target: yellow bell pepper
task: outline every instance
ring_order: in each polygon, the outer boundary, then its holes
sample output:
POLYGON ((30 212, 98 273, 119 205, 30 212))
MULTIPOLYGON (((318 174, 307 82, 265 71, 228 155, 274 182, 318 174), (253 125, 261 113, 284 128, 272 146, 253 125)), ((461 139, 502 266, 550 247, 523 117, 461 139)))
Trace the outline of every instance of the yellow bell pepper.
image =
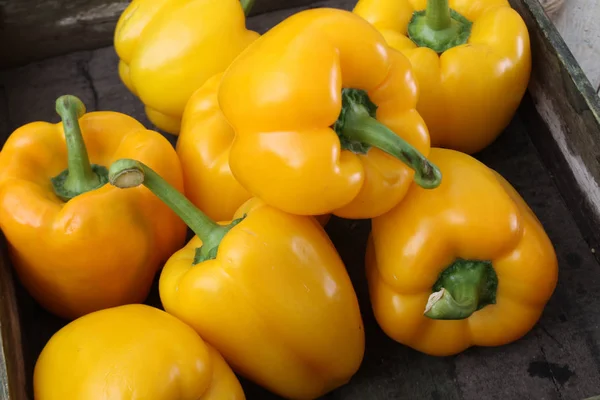
POLYGON ((409 58, 419 83, 420 91, 417 109, 423 117, 429 129, 432 146, 450 148, 471 154, 480 151, 498 137, 513 117, 527 88, 531 69, 530 41, 527 27, 518 13, 511 8, 507 0, 359 0, 353 12, 363 17, 381 31, 389 44, 409 58))
POLYGON ((115 162, 109 169, 110 182, 117 187, 127 188, 143 184, 174 209, 197 235, 167 261, 160 276, 159 293, 165 310, 191 326, 222 354, 235 371, 280 396, 295 399, 314 399, 346 383, 360 367, 364 352, 364 331, 357 298, 343 263, 326 233, 315 218, 288 214, 253 198, 240 207, 231 223, 216 224, 177 191, 173 189, 152 170, 140 162, 125 159, 115 162))
MULTIPOLYGON (((229 166, 229 152, 235 137, 235 132, 224 117, 219 106, 217 96, 222 74, 221 72, 210 79, 190 97, 183 114, 181 131, 177 140, 176 148, 182 167, 186 197, 210 218, 217 221, 231 220, 236 210, 253 196, 235 179, 229 166)), ((315 216, 323 226, 328 222, 330 214, 315 216)))
POLYGON ((323 8, 299 12, 283 21, 249 46, 224 73, 219 91, 218 98, 223 114, 236 133, 230 152, 229 162, 232 173, 244 188, 270 205, 287 212, 302 215, 317 215, 330 213, 347 218, 368 218, 383 214, 401 201, 412 180, 426 188, 435 188, 440 182, 439 170, 426 159, 429 148, 429 138, 426 126, 415 108, 417 100, 417 85, 407 59, 389 47, 379 32, 364 20, 348 11, 323 8))
POLYGON ((253 1, 225 0, 133 0, 120 16, 115 30, 114 45, 119 58, 119 74, 126 87, 144 102, 148 119, 160 129, 172 134, 178 134, 182 115, 185 105, 192 93, 214 74, 224 71, 233 60, 244 48, 258 37, 258 33, 246 29, 244 12, 248 12, 252 6, 253 1))
POLYGON ((106 309, 89 314, 70 323, 54 334, 42 351, 35 365, 33 383, 35 400, 244 400, 245 396, 238 379, 219 353, 212 347, 203 341, 193 329, 173 316, 161 310, 144 305, 135 304, 106 309))
POLYGON ((387 214, 373 219, 366 258, 367 276, 374 314, 382 329, 394 340, 430 355, 443 356, 456 354, 472 346, 499 346, 518 340, 535 325, 556 286, 558 269, 555 251, 541 224, 526 203, 504 178, 472 157, 458 151, 433 148, 429 156, 444 173, 444 181, 435 191, 427 191, 413 185, 403 202, 387 214))
POLYGON ((11 133, 0 154, 0 226, 8 242, 11 260, 21 282, 38 303, 51 312, 66 319, 72 319, 96 310, 131 303, 142 302, 146 298, 156 273, 168 257, 185 242, 186 226, 173 212, 145 188, 124 192, 108 184, 108 167, 117 157, 135 157, 151 165, 179 190, 184 191, 180 164, 172 145, 159 133, 147 130, 139 122, 124 114, 106 111, 86 113, 84 104, 75 96, 61 96, 55 104, 63 123, 32 122, 11 133))

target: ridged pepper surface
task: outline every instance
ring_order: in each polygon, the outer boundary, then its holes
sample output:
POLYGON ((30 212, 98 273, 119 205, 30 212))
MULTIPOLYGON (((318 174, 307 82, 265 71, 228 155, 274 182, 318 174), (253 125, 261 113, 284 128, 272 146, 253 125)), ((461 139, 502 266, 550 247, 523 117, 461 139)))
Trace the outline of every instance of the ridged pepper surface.
POLYGON ((373 220, 366 258, 367 276, 374 313, 379 324, 390 337, 403 344, 430 355, 443 356, 456 354, 472 346, 499 346, 515 341, 531 330, 540 317, 557 284, 558 262, 552 243, 535 215, 515 189, 501 176, 472 157, 454 150, 432 148, 429 158, 439 166, 445 177, 442 183, 435 191, 426 191, 413 185, 402 203, 386 214, 373 220))
POLYGON ((239 53, 260 35, 245 28, 245 12, 251 8, 253 1, 225 0, 133 0, 119 17, 114 36, 114 45, 119 58, 119 74, 126 87, 143 102, 149 120, 160 129, 175 135, 179 133, 182 114, 190 95, 212 76, 225 70, 239 53))
POLYGON ((236 133, 229 155, 229 165, 237 181, 252 195, 281 210, 300 215, 316 215, 332 213, 344 218, 368 218, 383 214, 401 201, 413 179, 423 187, 434 188, 440 183, 439 170, 426 159, 429 149, 429 135, 422 118, 416 110, 418 88, 413 71, 407 58, 389 47, 380 33, 363 19, 346 10, 321 8, 299 12, 280 23, 250 45, 225 72, 219 90, 218 99, 223 115, 236 133))
POLYGON ((188 324, 221 353, 235 371, 278 395, 292 399, 315 399, 347 383, 361 365, 364 352, 364 330, 356 294, 341 258, 323 228, 314 217, 293 215, 269 206, 254 197, 239 208, 232 222, 215 223, 147 166, 135 160, 117 160, 110 168, 109 177, 112 184, 125 189, 143 184, 174 209, 197 235, 167 261, 160 276, 159 291, 164 309, 188 324))
POLYGON ((158 268, 185 242, 186 225, 145 187, 125 192, 108 184, 108 166, 119 157, 136 157, 156 169, 179 191, 184 191, 180 162, 171 144, 159 133, 145 129, 138 121, 124 114, 110 111, 87 112, 82 102, 74 96, 61 96, 55 103, 63 123, 33 122, 20 127, 11 134, 0 153, 0 227, 8 242, 11 260, 19 278, 31 295, 46 309, 62 318, 73 319, 93 311, 125 304, 145 301, 158 268))
POLYGON ((219 353, 211 346, 204 342, 192 328, 162 310, 144 305, 135 304, 106 309, 92 313, 71 322, 54 334, 44 347, 36 363, 33 378, 35 400, 244 400, 245 396, 238 379, 219 353))
MULTIPOLYGON (((223 115, 218 103, 217 95, 223 73, 220 73, 211 78, 192 95, 186 106, 182 120, 182 128, 176 144, 177 153, 181 162, 186 196, 195 206, 199 208, 210 218, 217 221, 231 220, 239 207, 253 196, 234 178, 229 165, 230 150, 236 134, 223 115)), ((315 216, 323 226, 330 219, 330 214, 315 216)))
POLYGON ((359 0, 353 11, 377 27, 392 47, 401 52, 410 60, 420 88, 417 110, 422 115, 429 130, 432 146, 450 148, 471 154, 480 151, 494 141, 507 126, 514 115, 527 88, 531 70, 531 55, 529 33, 521 16, 504 0, 359 0))

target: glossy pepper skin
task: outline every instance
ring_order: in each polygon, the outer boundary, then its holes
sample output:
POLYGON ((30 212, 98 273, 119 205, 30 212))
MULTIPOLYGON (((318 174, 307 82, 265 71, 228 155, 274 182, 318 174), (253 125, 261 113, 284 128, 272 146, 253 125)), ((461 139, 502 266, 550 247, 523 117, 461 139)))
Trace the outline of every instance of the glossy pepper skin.
POLYGON ((527 88, 531 69, 530 39, 526 25, 518 13, 504 0, 359 0, 354 11, 378 28, 391 46, 409 58, 420 87, 417 109, 424 119, 429 130, 432 146, 450 148, 470 154, 480 151, 494 141, 506 127, 514 115, 527 88), (431 25, 440 24, 440 29, 446 28, 444 16, 448 14, 448 4, 453 13, 453 26, 466 28, 462 34, 450 33, 444 36, 458 40, 443 51, 418 40, 427 23, 414 27, 414 36, 408 32, 415 11, 421 12, 429 6, 428 14, 441 16, 437 20, 433 17, 431 25), (456 12, 466 19, 461 21, 456 12))
POLYGON ((34 395, 36 400, 216 400, 244 400, 245 396, 237 378, 220 354, 208 344, 190 327, 164 311, 141 304, 135 304, 106 309, 89 314, 71 322, 53 335, 40 354, 34 370, 34 395))
POLYGON ((374 219, 366 257, 367 274, 372 305, 378 323, 391 338, 424 353, 441 356, 457 354, 471 346, 499 346, 515 341, 531 330, 538 320, 557 283, 558 268, 555 251, 541 224, 523 199, 503 177, 468 155, 452 150, 433 148, 429 156, 442 170, 444 181, 436 190, 429 192, 413 185, 402 203, 385 215, 374 219))
POLYGON ((315 218, 288 214, 253 198, 240 207, 231 223, 216 224, 177 192, 169 189, 154 172, 134 160, 120 160, 111 165, 109 177, 112 184, 124 188, 143 183, 178 212, 197 235, 183 248, 172 256, 165 265, 160 277, 159 290, 164 309, 192 327, 221 353, 235 371, 280 396, 291 399, 315 399, 348 382, 360 366, 364 352, 364 330, 356 295, 343 263, 326 233, 315 218))
POLYGON ((33 122, 16 129, 7 140, 0 154, 0 226, 8 242, 11 261, 21 281, 29 292, 44 308, 63 318, 72 319, 103 308, 144 301, 157 271, 165 260, 185 242, 186 225, 145 187, 125 192, 107 184, 107 167, 118 157, 137 157, 157 169, 177 190, 184 191, 180 164, 174 149, 161 134, 149 130, 129 116, 112 111, 85 112, 85 106, 74 96, 63 96, 57 100, 57 108, 63 119, 62 123, 33 122), (71 183, 61 181, 67 172, 71 183), (96 164, 91 171, 89 159, 96 164))
MULTIPOLYGON (((236 134, 223 115, 219 106, 217 96, 220 83, 223 74, 219 73, 211 78, 190 97, 183 114, 181 131, 177 140, 176 148, 182 167, 186 197, 197 207, 213 220, 222 221, 231 220, 239 207, 253 196, 234 178, 229 165, 229 153, 236 134)), ((328 222, 330 214, 315 216, 323 226, 328 222)))
POLYGON ((236 179, 251 194, 284 211, 300 215, 316 215, 330 213, 347 218, 370 218, 384 213, 401 200, 413 179, 431 188, 439 184, 439 171, 425 159, 430 148, 427 128, 415 108, 417 100, 417 84, 407 58, 388 47, 380 33, 360 17, 343 10, 322 8, 300 12, 288 18, 265 34, 247 48, 224 73, 218 96, 222 112, 236 134, 230 150, 229 165, 236 179))
MULTIPOLYGON (((133 0, 119 18, 114 35, 114 45, 119 58, 119 74, 126 87, 145 104, 148 119, 160 129, 175 135, 179 133, 181 117, 186 103, 193 92, 214 74, 224 71, 238 54, 249 44, 258 37, 258 33, 246 29, 244 10, 239 0, 133 0)), ((244 0, 244 5, 248 11, 251 5, 244 0)))
POLYGON ((229 165, 229 150, 236 134, 222 114, 218 102, 217 95, 222 73, 219 73, 211 78, 190 97, 183 114, 181 130, 176 145, 176 150, 181 162, 186 190, 186 197, 212 219, 218 221, 231 220, 237 209, 245 202, 251 198, 251 194, 238 183, 231 171, 229 165))

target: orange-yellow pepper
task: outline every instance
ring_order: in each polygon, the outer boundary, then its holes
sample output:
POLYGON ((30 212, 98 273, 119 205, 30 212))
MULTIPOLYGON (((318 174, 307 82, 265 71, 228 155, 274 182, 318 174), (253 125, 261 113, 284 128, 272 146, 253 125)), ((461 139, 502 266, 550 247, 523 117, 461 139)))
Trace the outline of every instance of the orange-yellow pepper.
POLYGON ((427 191, 413 185, 402 203, 386 214, 373 220, 366 258, 367 275, 373 310, 379 324, 390 337, 403 344, 430 355, 443 356, 456 354, 472 346, 499 346, 515 341, 531 330, 538 320, 557 283, 558 267, 554 248, 543 227, 526 203, 509 183, 497 173, 470 156, 453 150, 433 148, 428 156, 439 166, 445 178, 437 190, 427 191))
MULTIPOLYGON (((219 106, 217 96, 222 74, 221 72, 210 79, 190 97, 183 114, 181 131, 177 140, 176 148, 182 167, 186 197, 210 218, 217 221, 231 220, 236 210, 252 196, 234 177, 229 166, 229 157, 230 149, 235 137, 235 132, 224 117, 219 106)), ((323 226, 328 222, 330 214, 315 216, 323 226)))
POLYGON ((253 1, 225 0, 133 0, 120 16, 115 30, 114 45, 119 58, 119 74, 126 87, 144 103, 149 120, 160 129, 172 134, 178 134, 183 110, 191 94, 213 75, 225 70, 233 60, 244 48, 258 37, 258 33, 246 29, 244 12, 249 12, 253 1))
POLYGON ((527 27, 518 13, 511 8, 507 0, 359 0, 353 12, 361 16, 378 28, 391 46, 409 58, 418 81, 420 90, 417 109, 424 119, 429 130, 432 146, 450 148, 471 154, 480 151, 494 141, 506 127, 514 115, 527 88, 531 69, 530 41, 527 27))
POLYGON ((176 146, 176 150, 181 162, 186 192, 186 197, 212 219, 218 221, 231 220, 236 210, 251 197, 250 193, 239 184, 232 174, 229 165, 229 150, 236 134, 222 114, 217 101, 217 92, 222 74, 220 73, 212 77, 190 97, 183 114, 181 129, 176 146))
POLYGON ((254 197, 241 206, 231 223, 216 224, 177 191, 173 189, 153 171, 138 161, 125 159, 117 161, 110 167, 109 178, 113 185, 125 188, 143 184, 174 209, 197 235, 167 261, 160 276, 159 293, 165 310, 188 324, 221 353, 235 371, 278 395, 292 399, 314 399, 348 382, 361 364, 364 352, 364 336, 363 325, 356 295, 342 260, 321 225, 312 217, 293 215, 269 206, 254 197))
POLYGON ((139 122, 124 114, 106 111, 85 113, 85 105, 75 96, 61 96, 55 103, 63 123, 32 122, 19 128, 9 137, 0 154, 0 227, 7 239, 12 263, 21 281, 32 296, 46 309, 63 318, 72 319, 93 311, 125 304, 145 301, 154 277, 163 262, 185 242, 186 226, 173 212, 144 187, 124 192, 109 185, 107 167, 118 157, 135 157, 156 168, 177 190, 184 191, 180 164, 173 146, 159 133, 147 130, 139 122))
POLYGON ((369 218, 385 213, 401 200, 413 179, 424 187, 433 188, 440 184, 439 171, 425 158, 429 150, 429 138, 426 126, 416 109, 417 85, 408 59, 388 46, 380 33, 363 19, 348 11, 336 9, 320 8, 300 12, 288 18, 251 44, 224 73, 219 90, 218 98, 223 114, 236 133, 230 152, 229 162, 232 173, 244 188, 267 203, 284 211, 300 215, 315 215, 331 213, 346 218, 369 218))
POLYGON ((144 305, 136 304, 106 309, 89 314, 71 322, 53 335, 42 351, 36 363, 33 383, 35 400, 239 400, 244 400, 245 396, 238 379, 219 353, 202 339, 192 328, 164 311, 144 305))

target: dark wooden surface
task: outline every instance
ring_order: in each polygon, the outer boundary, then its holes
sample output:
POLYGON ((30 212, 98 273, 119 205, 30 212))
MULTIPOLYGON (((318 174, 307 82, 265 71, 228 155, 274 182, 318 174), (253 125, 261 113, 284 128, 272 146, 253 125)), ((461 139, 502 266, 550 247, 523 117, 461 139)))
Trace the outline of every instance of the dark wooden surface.
MULTIPOLYGON (((592 86, 553 24, 546 17, 541 6, 537 0, 512 0, 513 5, 523 17, 528 26, 531 38, 533 62, 535 66, 530 83, 530 95, 536 110, 545 122, 547 129, 532 129, 532 139, 536 147, 542 154, 546 166, 553 175, 556 183, 579 225, 586 241, 596 252, 596 258, 600 259, 600 99, 596 93, 596 88, 592 86)), ((524 120, 531 129, 540 125, 540 119, 530 118, 524 120)))
MULTIPOLYGON (((350 400, 445 399, 486 400, 491 399, 579 400, 600 394, 600 267, 577 225, 571 205, 567 206, 556 185, 557 174, 548 174, 542 157, 547 153, 538 153, 530 138, 547 134, 547 129, 534 114, 535 109, 528 96, 508 129, 496 142, 477 157, 506 177, 527 201, 542 222, 555 246, 559 259, 560 270, 558 286, 538 325, 523 340, 498 348, 474 348, 454 357, 438 358, 426 356, 396 343, 386 337, 376 324, 371 311, 363 267, 365 243, 369 228, 369 222, 333 219, 327 229, 345 261, 359 297, 367 338, 367 348, 363 365, 351 382, 324 398, 350 400)), ((93 51, 83 51, 4 72, 0 77, 0 139, 22 124, 36 120, 59 121, 53 109, 56 97, 68 93, 79 96, 87 105, 89 110, 115 110, 132 115, 150 127, 143 113, 143 107, 119 82, 115 68, 117 59, 113 49, 109 47, 93 51)), ((30 389, 33 367, 37 356, 49 338, 64 323, 42 311, 17 284, 26 366, 26 379, 30 389)), ((248 382, 243 381, 248 399, 270 400, 276 398, 248 382)), ((290 11, 257 18, 253 23, 267 27, 287 15, 290 11)), ((158 305, 157 295, 155 290, 148 303, 158 305)), ((350 6, 353 2, 341 1, 326 4, 350 6)))
POLYGON ((2 234, 0 233, 0 339, 0 399, 22 399, 26 391, 27 377, 23 374, 24 366, 24 360, 22 348, 18 309, 13 282, 13 273, 7 255, 6 243, 2 234), (6 359, 6 363, 1 361, 6 359))
MULTIPOLYGON (((12 67, 53 56, 79 50, 93 49, 112 44, 114 28, 121 13, 131 0, 0 0, 0 68, 12 67)), ((290 8, 314 3, 314 0, 257 0, 250 15, 256 15, 283 8, 290 8)))

